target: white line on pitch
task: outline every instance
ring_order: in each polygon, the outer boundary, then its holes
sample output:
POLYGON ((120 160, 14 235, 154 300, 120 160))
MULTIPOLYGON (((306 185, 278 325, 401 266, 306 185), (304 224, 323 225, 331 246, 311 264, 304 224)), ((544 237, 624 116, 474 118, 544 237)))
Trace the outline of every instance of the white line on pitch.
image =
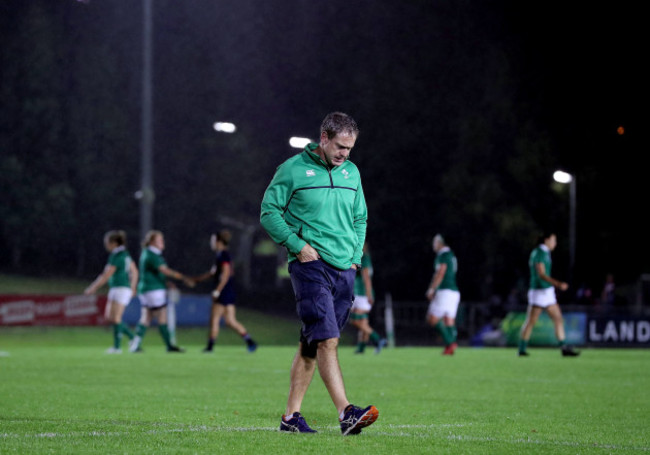
MULTIPOLYGON (((523 444, 576 447, 585 447, 615 450, 625 450, 650 451, 650 447, 634 447, 611 444, 588 443, 565 441, 546 441, 527 438, 509 439, 504 439, 489 437, 480 437, 448 434, 439 436, 448 440, 504 443, 515 444, 523 444)), ((439 424, 417 425, 386 425, 378 427, 376 431, 368 430, 368 436, 380 436, 427 437, 432 435, 428 434, 408 432, 408 430, 416 430, 454 428, 460 428, 472 425, 470 424, 439 424), (402 430, 396 432, 382 431, 386 429, 402 430)), ((181 426, 174 428, 150 430, 143 432, 152 435, 158 434, 190 432, 279 432, 278 427, 246 427, 198 426, 181 426)), ((29 434, 7 433, 0 433, 0 438, 68 438, 93 436, 100 437, 107 436, 111 437, 132 435, 132 432, 114 432, 108 431, 74 432, 64 433, 48 432, 29 434)), ((156 426, 176 426, 175 424, 152 423, 156 426)), ((339 426, 329 426, 325 428, 333 431, 338 430, 339 426)))

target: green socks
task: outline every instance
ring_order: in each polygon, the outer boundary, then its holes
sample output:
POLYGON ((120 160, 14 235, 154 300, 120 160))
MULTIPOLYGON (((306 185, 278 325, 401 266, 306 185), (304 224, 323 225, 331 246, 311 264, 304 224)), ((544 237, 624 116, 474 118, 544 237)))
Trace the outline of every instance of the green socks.
MULTIPOLYGON (((172 347, 170 331, 169 330, 167 324, 160 324, 158 327, 161 336, 164 342, 168 349, 172 347)), ((147 330, 147 326, 142 324, 138 324, 136 328, 136 337, 138 338, 138 342, 143 338, 147 330)))
POLYGON ((133 339, 134 335, 132 331, 128 328, 128 326, 123 323, 120 323, 119 326, 121 333, 125 334, 129 339, 133 339))
POLYGON ((122 333, 120 329, 120 324, 112 324, 113 332, 114 348, 116 349, 120 349, 121 339, 122 333))
POLYGON ((453 333, 448 329, 451 329, 444 325, 443 320, 439 320, 435 327, 442 336, 445 345, 448 346, 454 342, 454 338, 453 333))
MULTIPOLYGON (((381 340, 381 338, 379 334, 375 331, 373 331, 369 336, 369 340, 373 345, 378 346, 381 340)), ((365 350, 367 344, 362 341, 358 341, 357 346, 356 353, 363 353, 365 350)))
POLYGON ((528 341, 526 340, 520 339, 519 344, 519 353, 525 353, 527 349, 527 347, 528 341))
POLYGON ((121 344, 122 334, 127 335, 129 339, 133 339, 134 335, 128 328, 124 323, 113 323, 112 326, 113 331, 114 349, 120 349, 121 344))
POLYGON ((170 335, 167 324, 163 324, 159 325, 159 331, 165 343, 168 348, 171 347, 170 335))
POLYGON ((136 336, 143 338, 147 330, 147 326, 146 326, 142 324, 138 324, 136 328, 136 336))
POLYGON ((447 326, 447 329, 451 337, 452 343, 456 342, 457 340, 457 329, 455 325, 453 326, 447 326))

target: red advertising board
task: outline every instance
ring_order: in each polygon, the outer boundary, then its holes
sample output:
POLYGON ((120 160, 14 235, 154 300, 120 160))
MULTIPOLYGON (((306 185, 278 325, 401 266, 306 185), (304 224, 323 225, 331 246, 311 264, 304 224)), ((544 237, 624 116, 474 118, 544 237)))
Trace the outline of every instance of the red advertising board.
POLYGON ((0 325, 5 326, 32 325, 57 325, 68 326, 87 325, 99 325, 104 323, 104 310, 106 303, 106 296, 84 295, 0 295, 0 325))

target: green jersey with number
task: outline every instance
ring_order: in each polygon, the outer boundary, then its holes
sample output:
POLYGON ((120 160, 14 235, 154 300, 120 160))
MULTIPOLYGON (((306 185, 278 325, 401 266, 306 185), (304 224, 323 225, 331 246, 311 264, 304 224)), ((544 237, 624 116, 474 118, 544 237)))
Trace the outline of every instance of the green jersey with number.
POLYGON ((553 286, 548 281, 542 280, 537 270, 536 264, 541 262, 544 266, 544 271, 547 276, 551 276, 551 256, 550 251, 546 245, 541 244, 531 252, 529 260, 530 278, 530 289, 544 289, 553 286))
POLYGON ((373 270, 371 258, 369 253, 363 253, 361 259, 361 263, 362 267, 357 273, 355 277, 354 290, 354 294, 360 296, 366 296, 366 291, 364 282, 362 277, 361 270, 367 269, 371 278, 373 274, 373 270))
POLYGON ((166 289, 166 276, 158 269, 163 265, 167 264, 160 251, 151 247, 147 247, 141 254, 139 262, 139 268, 140 272, 137 292, 140 294, 155 290, 166 289))
POLYGON ((115 271, 108 281, 109 288, 118 287, 130 287, 130 270, 132 259, 129 253, 123 245, 112 250, 109 256, 107 264, 108 265, 115 267, 115 271))
POLYGON ((457 291, 459 290, 456 283, 457 263, 456 257, 452 250, 448 247, 443 247, 437 254, 434 264, 434 269, 437 271, 442 264, 446 264, 447 268, 444 276, 438 288, 439 289, 445 289, 457 291))

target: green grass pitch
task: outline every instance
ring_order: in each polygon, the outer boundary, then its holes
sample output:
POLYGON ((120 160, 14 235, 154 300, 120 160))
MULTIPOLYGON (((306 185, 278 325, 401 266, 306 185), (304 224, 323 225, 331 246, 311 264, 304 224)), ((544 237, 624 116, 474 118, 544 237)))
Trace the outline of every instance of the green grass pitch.
POLYGON ((107 328, 0 328, 0 453, 192 454, 197 453, 262 454, 423 454, 442 453, 457 454, 584 453, 621 454, 650 452, 650 352, 646 350, 586 349, 579 358, 562 358, 556 349, 532 349, 530 358, 518 358, 513 348, 460 348, 454 357, 442 356, 440 347, 396 347, 375 355, 372 350, 361 356, 354 354, 352 344, 341 346, 339 354, 349 399, 359 405, 375 404, 381 413, 376 423, 357 436, 341 437, 336 412, 317 373, 302 406, 308 423, 319 432, 313 435, 279 433, 279 422, 286 403, 290 364, 296 348, 267 343, 262 333, 258 351, 250 355, 242 342, 225 331, 213 355, 201 353, 204 330, 180 329, 178 336, 186 354, 166 354, 158 333, 152 328, 145 339, 144 354, 105 355, 104 350, 111 339, 107 328))

